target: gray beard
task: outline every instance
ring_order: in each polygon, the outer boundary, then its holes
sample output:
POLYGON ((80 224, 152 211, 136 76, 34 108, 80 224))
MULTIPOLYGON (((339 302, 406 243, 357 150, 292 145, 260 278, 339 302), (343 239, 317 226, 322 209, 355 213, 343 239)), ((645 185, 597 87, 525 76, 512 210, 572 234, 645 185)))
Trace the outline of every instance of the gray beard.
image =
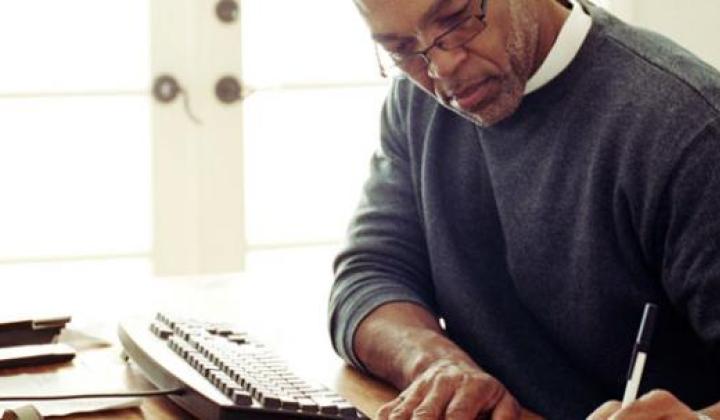
POLYGON ((516 111, 522 101, 526 84, 531 75, 534 59, 536 55, 539 35, 539 26, 536 14, 533 9, 519 0, 509 0, 511 20, 511 32, 505 47, 510 59, 510 70, 501 81, 501 91, 493 102, 476 113, 461 112, 461 114, 482 127, 490 127, 510 116, 516 111))

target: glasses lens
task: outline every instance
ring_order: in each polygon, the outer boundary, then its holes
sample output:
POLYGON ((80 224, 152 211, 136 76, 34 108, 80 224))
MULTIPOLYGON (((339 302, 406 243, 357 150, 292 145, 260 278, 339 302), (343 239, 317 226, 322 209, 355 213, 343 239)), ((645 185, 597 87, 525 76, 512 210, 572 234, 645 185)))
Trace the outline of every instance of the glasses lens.
POLYGON ((378 60, 381 67, 388 77, 394 77, 402 75, 404 73, 411 73, 424 68, 425 64, 423 57, 419 54, 414 54, 406 56, 399 56, 391 54, 381 46, 377 46, 377 52, 378 60))
POLYGON ((442 38, 438 40, 437 44, 440 49, 446 50, 450 50, 462 47, 469 42, 476 36, 485 29, 485 24, 484 20, 479 19, 475 16, 471 16, 451 31, 445 34, 442 38))

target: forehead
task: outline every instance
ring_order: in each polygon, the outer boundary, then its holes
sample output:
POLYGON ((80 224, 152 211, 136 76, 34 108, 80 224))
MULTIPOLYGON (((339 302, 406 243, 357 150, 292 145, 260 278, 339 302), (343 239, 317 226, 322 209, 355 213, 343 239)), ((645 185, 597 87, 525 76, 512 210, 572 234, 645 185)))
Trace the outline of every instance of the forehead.
POLYGON ((424 15, 433 8, 451 0, 355 0, 361 13, 368 24, 373 33, 388 33, 392 32, 405 33, 411 33, 416 30, 424 15))

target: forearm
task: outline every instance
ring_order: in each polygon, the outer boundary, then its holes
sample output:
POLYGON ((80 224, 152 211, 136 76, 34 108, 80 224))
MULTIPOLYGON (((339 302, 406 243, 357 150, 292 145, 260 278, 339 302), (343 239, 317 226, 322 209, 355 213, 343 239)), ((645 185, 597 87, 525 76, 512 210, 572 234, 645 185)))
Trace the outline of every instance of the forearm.
POLYGON ((354 338, 354 346, 355 354, 372 373, 392 383, 399 389, 405 388, 432 363, 445 359, 477 367, 470 357, 444 335, 435 316, 424 308, 413 303, 401 302, 392 302, 377 308, 359 325, 354 338))

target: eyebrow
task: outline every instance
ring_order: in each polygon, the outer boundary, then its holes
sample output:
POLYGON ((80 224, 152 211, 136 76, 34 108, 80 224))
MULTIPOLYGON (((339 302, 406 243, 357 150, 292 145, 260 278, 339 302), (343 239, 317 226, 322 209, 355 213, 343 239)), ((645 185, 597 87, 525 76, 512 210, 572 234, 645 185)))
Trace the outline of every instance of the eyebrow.
MULTIPOLYGON (((427 26, 438 13, 442 7, 446 5, 451 0, 434 0, 434 1, 430 8, 423 13, 420 19, 419 26, 421 28, 427 26)), ((391 33, 379 33, 371 35, 373 39, 378 42, 388 42, 405 40, 414 37, 391 33)))
POLYGON ((451 1, 449 0, 435 0, 433 4, 421 17, 419 25, 420 28, 427 26, 438 13, 441 8, 451 1))

